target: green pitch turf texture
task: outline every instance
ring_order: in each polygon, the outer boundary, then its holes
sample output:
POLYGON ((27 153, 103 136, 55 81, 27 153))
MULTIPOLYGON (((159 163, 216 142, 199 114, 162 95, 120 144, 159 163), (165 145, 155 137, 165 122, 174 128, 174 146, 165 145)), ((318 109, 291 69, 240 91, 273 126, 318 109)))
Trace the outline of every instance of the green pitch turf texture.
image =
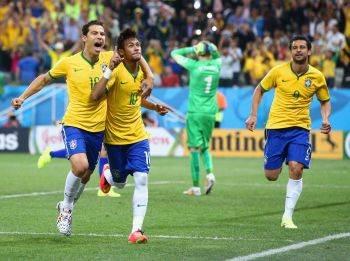
MULTIPOLYGON (((210 196, 192 197, 186 196, 181 193, 190 187, 189 160, 185 158, 152 158, 152 166, 149 181, 149 206, 144 225, 145 232, 149 237, 149 243, 144 245, 132 245, 127 242, 132 220, 131 201, 133 190, 131 177, 128 181, 129 186, 120 191, 121 198, 97 197, 97 174, 94 174, 73 213, 73 235, 69 237, 60 236, 56 230, 56 203, 62 199, 64 184, 69 165, 68 161, 61 159, 55 159, 43 169, 37 170, 36 165, 37 156, 18 154, 0 154, 0 260, 207 260, 223 260, 287 246, 332 235, 350 232, 350 161, 313 160, 311 169, 304 172, 304 187, 294 215, 294 221, 300 228, 296 230, 285 230, 280 227, 281 216, 284 210, 285 190, 288 175, 286 166, 277 182, 268 182, 263 176, 261 159, 214 158, 214 163, 217 182, 210 196)), ((350 236, 320 243, 297 250, 286 250, 279 254, 266 256, 262 260, 350 260, 350 236)))

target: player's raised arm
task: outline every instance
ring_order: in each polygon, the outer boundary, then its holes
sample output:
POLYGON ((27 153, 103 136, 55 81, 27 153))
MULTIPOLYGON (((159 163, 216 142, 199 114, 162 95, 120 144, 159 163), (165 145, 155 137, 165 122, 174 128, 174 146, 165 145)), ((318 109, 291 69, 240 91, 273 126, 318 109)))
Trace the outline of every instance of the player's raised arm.
POLYGON ((264 93, 262 88, 259 83, 259 85, 255 88, 252 100, 251 108, 251 112, 246 121, 245 120, 246 128, 251 131, 252 131, 255 129, 257 120, 257 113, 258 107, 261 101, 263 94, 264 93))
POLYGON ((29 97, 38 92, 46 85, 51 82, 52 79, 48 72, 40 75, 32 81, 28 87, 20 96, 13 99, 11 103, 12 107, 15 109, 19 109, 23 103, 25 99, 29 98, 29 97))
POLYGON ((106 87, 109 80, 112 76, 112 73, 115 68, 122 62, 124 58, 121 57, 118 52, 116 48, 115 47, 114 52, 114 53, 109 63, 109 65, 106 69, 103 74, 103 76, 95 85, 91 94, 91 96, 92 100, 97 101, 103 97, 105 95, 106 91, 106 87))
POLYGON ((195 47, 184 47, 186 48, 174 49, 171 53, 171 57, 180 65, 189 70, 195 66, 196 60, 187 57, 187 55, 194 55, 196 54, 195 47))
POLYGON ((329 121, 329 117, 331 113, 331 105, 330 100, 326 100, 328 101, 322 101, 320 102, 321 106, 322 126, 321 124, 321 133, 327 134, 330 133, 331 129, 331 126, 329 121))

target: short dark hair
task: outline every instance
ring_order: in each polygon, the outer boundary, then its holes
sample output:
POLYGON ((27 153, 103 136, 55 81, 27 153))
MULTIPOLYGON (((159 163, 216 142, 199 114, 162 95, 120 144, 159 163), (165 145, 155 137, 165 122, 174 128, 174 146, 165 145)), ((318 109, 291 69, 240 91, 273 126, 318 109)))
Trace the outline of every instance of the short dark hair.
POLYGON ((89 21, 87 24, 83 25, 82 29, 82 33, 85 37, 87 35, 89 31, 89 27, 93 25, 99 25, 103 27, 103 25, 104 27, 103 22, 96 20, 91 20, 93 21, 89 21))
POLYGON ((303 35, 294 35, 289 42, 289 49, 291 50, 293 42, 299 40, 303 40, 307 43, 307 47, 309 51, 311 48, 311 42, 308 37, 307 37, 303 35))
POLYGON ((128 39, 133 38, 137 38, 136 32, 133 30, 129 28, 128 28, 124 30, 123 30, 119 36, 117 40, 117 48, 119 49, 123 49, 124 45, 124 42, 128 39))

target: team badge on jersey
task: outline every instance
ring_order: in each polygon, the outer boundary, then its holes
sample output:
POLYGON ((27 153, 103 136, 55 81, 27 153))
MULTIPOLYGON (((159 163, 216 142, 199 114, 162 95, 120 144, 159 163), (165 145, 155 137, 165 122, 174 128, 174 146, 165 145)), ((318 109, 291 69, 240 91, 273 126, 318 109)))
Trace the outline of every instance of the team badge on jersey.
POLYGON ((69 145, 70 149, 74 150, 77 146, 77 140, 73 139, 75 140, 71 140, 69 143, 69 145))
POLYGON ((312 83, 311 79, 306 79, 305 82, 305 87, 309 88, 310 87, 312 83))
POLYGON ((101 65, 102 72, 104 73, 106 70, 108 65, 104 63, 101 65))

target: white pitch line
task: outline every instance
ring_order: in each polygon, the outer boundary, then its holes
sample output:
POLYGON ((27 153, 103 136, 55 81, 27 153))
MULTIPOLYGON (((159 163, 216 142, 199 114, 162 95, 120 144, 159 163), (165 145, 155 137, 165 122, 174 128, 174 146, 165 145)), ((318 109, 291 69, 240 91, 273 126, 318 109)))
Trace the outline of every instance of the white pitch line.
MULTIPOLYGON (((241 186, 248 187, 257 187, 272 188, 276 187, 281 188, 285 188, 286 186, 286 184, 282 184, 262 183, 222 183, 218 182, 215 184, 219 184, 221 186, 226 186, 243 187, 241 186)), ((349 189, 350 187, 350 186, 346 185, 330 185, 310 184, 306 184, 302 186, 304 187, 302 188, 311 188, 338 189, 349 189)))
MULTIPOLYGON (((266 241, 275 242, 280 240, 263 239, 253 238, 244 238, 240 237, 236 238, 230 237, 220 237, 214 236, 216 237, 202 236, 189 236, 169 235, 153 235, 149 236, 152 238, 169 239, 177 239, 200 240, 206 240, 221 241, 219 240, 226 241, 266 241)), ((3 235, 17 235, 24 236, 22 235, 43 236, 62 236, 58 233, 48 232, 45 233, 41 232, 24 232, 14 231, 12 232, 0 231, 0 236, 3 235)), ((117 234, 107 234, 87 233, 73 233, 72 236, 91 237, 115 237, 119 238, 123 237, 127 237, 129 235, 117 234)), ((292 240, 283 240, 289 242, 292 240)))
MULTIPOLYGON (((44 196, 48 195, 59 194, 63 193, 64 192, 60 190, 60 191, 39 192, 26 193, 22 194, 3 195, 0 196, 0 200, 5 199, 17 198, 24 197, 44 196)), ((178 184, 183 183, 185 182, 173 181, 154 181, 156 182, 151 182, 148 184, 153 185, 159 185, 174 184, 178 184)), ((99 188, 87 188, 83 191, 87 191, 96 190, 99 188)), ((128 184, 125 186, 129 187, 133 187, 135 185, 133 184, 128 184)))
POLYGON ((251 260, 259 258, 273 255, 286 252, 293 250, 300 249, 305 247, 324 243, 328 241, 350 237, 350 232, 346 232, 348 233, 343 233, 332 235, 327 236, 322 238, 318 238, 313 240, 302 242, 279 248, 274 249, 270 249, 265 251, 260 252, 244 256, 240 256, 230 259, 227 260, 230 261, 244 261, 251 260))

